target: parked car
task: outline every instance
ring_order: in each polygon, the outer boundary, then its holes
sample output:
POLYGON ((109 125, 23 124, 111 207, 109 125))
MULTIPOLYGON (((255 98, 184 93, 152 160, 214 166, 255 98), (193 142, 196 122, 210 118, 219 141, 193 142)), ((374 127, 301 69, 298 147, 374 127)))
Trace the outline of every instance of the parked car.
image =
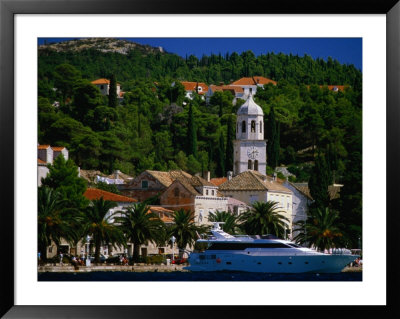
MULTIPOLYGON (((100 254, 100 263, 105 263, 107 261, 107 257, 102 254, 100 254)), ((93 263, 95 261, 95 257, 94 256, 90 256, 90 261, 93 263)))
POLYGON ((172 264, 178 264, 176 265, 182 264, 187 262, 187 258, 177 258, 171 261, 172 264))

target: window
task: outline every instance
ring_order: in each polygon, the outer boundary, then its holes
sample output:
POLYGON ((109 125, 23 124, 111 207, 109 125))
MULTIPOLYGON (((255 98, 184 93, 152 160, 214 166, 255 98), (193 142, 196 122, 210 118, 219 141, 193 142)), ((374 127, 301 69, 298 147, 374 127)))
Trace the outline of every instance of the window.
POLYGON ((262 133, 262 121, 260 121, 260 133, 262 133))
POLYGON ((208 195, 208 190, 206 190, 206 195, 208 195))
POLYGON ((242 133, 245 133, 246 131, 246 122, 244 121, 242 121, 242 133))
POLYGON ((142 189, 148 189, 148 181, 144 180, 141 182, 142 189))
POLYGON ((244 250, 250 248, 270 248, 274 249, 281 248, 289 248, 291 247, 282 243, 214 243, 207 249, 210 250, 244 250))
POLYGON ((212 196, 216 195, 215 194, 215 191, 213 189, 212 191, 212 196))
POLYGON ((255 160, 254 166, 254 170, 258 171, 258 160, 255 160))
POLYGON ((255 132, 256 130, 255 125, 255 121, 251 121, 251 132, 255 132))
POLYGON ((101 90, 103 90, 104 89, 104 85, 101 85, 101 90))
POLYGON ((252 167, 252 161, 250 160, 248 160, 248 169, 250 169, 251 171, 252 167))

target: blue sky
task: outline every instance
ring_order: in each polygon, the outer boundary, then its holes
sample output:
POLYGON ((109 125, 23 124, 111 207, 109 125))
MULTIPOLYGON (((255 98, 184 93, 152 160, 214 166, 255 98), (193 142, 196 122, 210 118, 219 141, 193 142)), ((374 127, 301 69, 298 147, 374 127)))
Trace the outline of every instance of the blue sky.
MULTIPOLYGON (((362 38, 123 38, 141 44, 146 44, 157 47, 161 46, 167 51, 171 53, 175 53, 183 57, 193 54, 200 58, 203 54, 207 55, 220 53, 222 54, 235 52, 240 53, 244 51, 251 50, 256 56, 270 52, 279 53, 279 52, 302 56, 306 53, 314 58, 322 58, 326 61, 329 56, 343 64, 354 64, 355 67, 362 70, 362 38)), ((70 38, 39 38, 37 43, 42 44, 46 40, 49 42, 56 42, 70 40, 70 38)))

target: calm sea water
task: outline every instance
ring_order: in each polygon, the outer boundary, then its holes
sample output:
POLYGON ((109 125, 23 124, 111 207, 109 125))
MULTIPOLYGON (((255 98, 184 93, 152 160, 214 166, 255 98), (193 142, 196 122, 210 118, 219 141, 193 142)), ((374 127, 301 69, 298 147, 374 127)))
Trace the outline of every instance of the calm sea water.
POLYGON ((362 281, 362 272, 353 272, 330 274, 280 274, 256 273, 234 272, 158 272, 103 272, 76 273, 52 273, 54 272, 41 273, 37 276, 39 281, 362 281))

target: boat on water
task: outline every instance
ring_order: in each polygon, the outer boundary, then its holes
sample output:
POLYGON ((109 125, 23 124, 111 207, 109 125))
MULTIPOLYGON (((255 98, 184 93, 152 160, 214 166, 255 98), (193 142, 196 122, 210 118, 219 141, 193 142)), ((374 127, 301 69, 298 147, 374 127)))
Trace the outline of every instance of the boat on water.
POLYGON ((195 251, 190 253, 188 258, 189 266, 183 268, 192 271, 238 271, 268 273, 338 273, 342 271, 344 267, 352 262, 360 256, 353 255, 350 250, 344 249, 335 249, 329 254, 316 251, 312 249, 300 246, 290 241, 279 239, 273 235, 255 236, 233 236, 223 231, 220 226, 221 222, 215 222, 211 230, 212 236, 206 239, 199 239, 196 243, 204 243, 207 248, 203 251, 195 251))

